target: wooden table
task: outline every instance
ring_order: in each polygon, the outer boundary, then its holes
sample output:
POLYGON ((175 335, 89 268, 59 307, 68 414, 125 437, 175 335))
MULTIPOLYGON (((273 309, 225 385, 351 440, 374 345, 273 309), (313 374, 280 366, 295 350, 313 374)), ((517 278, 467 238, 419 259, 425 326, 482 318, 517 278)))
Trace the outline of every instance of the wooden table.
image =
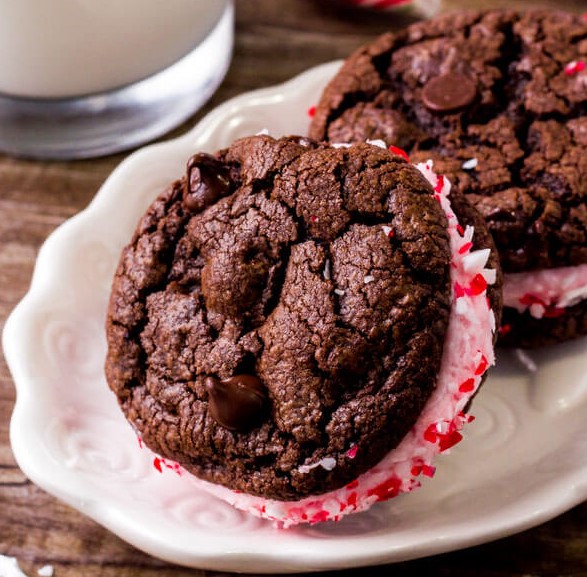
MULTIPOLYGON (((33 485, 17 467, 10 449, 8 429, 15 393, 5 361, 0 357, 0 554, 16 557, 23 569, 32 577, 43 564, 54 566, 56 577, 99 575, 103 577, 216 575, 220 573, 191 570, 170 565, 139 552, 96 524, 33 485)), ((193 126, 204 113, 230 97, 248 90, 281 82, 311 66, 345 56, 354 48, 384 30, 398 27, 406 23, 396 15, 350 14, 333 8, 333 3, 314 0, 237 0, 236 46, 232 66, 223 84, 206 108, 167 138, 179 134, 193 126)), ((13 307, 27 291, 38 249, 52 230, 86 206, 107 176, 125 155, 120 155, 88 161, 64 162, 27 161, 0 155, 0 328, 13 307)), ((340 575, 406 575, 423 574, 471 576, 587 575, 587 502, 543 525, 499 541, 466 550, 391 566, 343 571, 340 575)), ((482 7, 529 6, 527 1, 491 0, 446 0, 443 9, 477 6, 482 7)), ((536 0, 532 5, 557 6, 579 13, 587 9, 585 0, 536 0)))

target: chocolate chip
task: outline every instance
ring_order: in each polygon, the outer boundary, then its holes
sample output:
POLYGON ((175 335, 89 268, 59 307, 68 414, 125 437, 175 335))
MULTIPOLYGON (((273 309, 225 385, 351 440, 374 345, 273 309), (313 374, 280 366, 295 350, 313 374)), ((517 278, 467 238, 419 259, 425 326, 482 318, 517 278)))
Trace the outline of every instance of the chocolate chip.
POLYGON ((209 409, 212 416, 220 425, 231 430, 244 431, 252 428, 260 422, 265 410, 267 394, 262 382, 256 376, 243 374, 234 376, 223 380, 219 380, 209 376, 205 382, 209 395, 209 409))
POLYGON ((476 83, 470 78, 458 72, 450 72, 433 78, 424 86, 422 93, 422 99, 425 106, 429 109, 436 112, 445 113, 455 112, 471 105, 474 101, 477 95, 477 90, 476 83))
POLYGON ((200 212, 217 201, 221 197, 227 195, 230 191, 231 182, 229 177, 223 164, 213 156, 205 153, 200 153, 191 157, 187 165, 187 185, 184 191, 184 203, 187 209, 193 212, 200 212))

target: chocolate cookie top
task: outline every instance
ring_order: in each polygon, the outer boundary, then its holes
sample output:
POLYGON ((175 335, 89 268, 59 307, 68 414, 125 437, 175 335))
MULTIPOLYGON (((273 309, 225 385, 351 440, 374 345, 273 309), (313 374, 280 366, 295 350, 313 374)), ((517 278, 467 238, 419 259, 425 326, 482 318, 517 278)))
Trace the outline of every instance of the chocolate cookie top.
MULTIPOLYGON (((176 461, 201 478, 252 494, 286 500, 341 487, 380 460, 409 431, 435 386, 450 311, 450 254, 446 217, 421 172, 387 150, 366 144, 339 149, 300 138, 257 136, 240 140, 214 156, 199 153, 189 161, 186 176, 172 185, 152 204, 121 256, 112 289, 107 322, 107 378, 129 420, 151 450, 176 461)), ((464 223, 474 218, 468 211, 464 223)))
POLYGON ((465 192, 484 216, 497 244, 504 270, 509 272, 587 263, 587 153, 587 23, 575 15, 551 11, 490 11, 449 14, 413 25, 396 34, 386 34, 356 51, 326 88, 317 107, 310 131, 311 137, 344 143, 377 138, 408 151, 413 162, 434 158, 436 171, 448 175, 456 189, 465 192))

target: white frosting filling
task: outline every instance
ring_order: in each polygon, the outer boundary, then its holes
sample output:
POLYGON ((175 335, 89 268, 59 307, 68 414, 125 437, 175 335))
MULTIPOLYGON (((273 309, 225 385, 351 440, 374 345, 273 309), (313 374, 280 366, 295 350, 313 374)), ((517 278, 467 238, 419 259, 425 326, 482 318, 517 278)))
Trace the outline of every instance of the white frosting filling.
POLYGON ((534 317, 539 319, 545 316, 558 316, 568 307, 574 306, 583 300, 587 299, 587 264, 575 266, 520 273, 511 273, 504 275, 504 287, 503 292, 504 306, 516 309, 520 313, 527 311, 534 317))

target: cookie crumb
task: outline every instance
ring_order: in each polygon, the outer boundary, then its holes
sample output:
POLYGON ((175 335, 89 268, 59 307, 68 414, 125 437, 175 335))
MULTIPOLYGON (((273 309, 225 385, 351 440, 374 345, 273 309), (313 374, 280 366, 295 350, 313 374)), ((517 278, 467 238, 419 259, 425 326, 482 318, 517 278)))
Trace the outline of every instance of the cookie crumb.
POLYGON ((476 158, 472 158, 468 160, 464 162, 463 161, 462 168, 464 170, 471 170, 475 169, 478 165, 478 159, 476 158))

